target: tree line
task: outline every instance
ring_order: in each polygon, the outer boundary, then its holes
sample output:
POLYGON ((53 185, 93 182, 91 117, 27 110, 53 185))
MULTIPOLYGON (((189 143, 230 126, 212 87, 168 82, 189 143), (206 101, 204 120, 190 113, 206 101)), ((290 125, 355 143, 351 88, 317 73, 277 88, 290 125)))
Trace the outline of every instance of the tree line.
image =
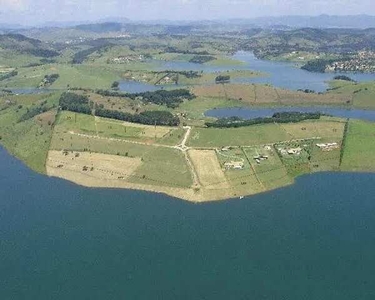
POLYGON ((340 80, 354 82, 356 81, 351 78, 345 75, 338 75, 334 77, 334 80, 340 80))
POLYGON ((304 65, 300 68, 311 72, 324 73, 328 65, 332 64, 335 60, 331 59, 330 60, 324 59, 318 59, 310 61, 309 61, 304 65))
POLYGON ((28 108, 27 107, 26 113, 25 113, 20 117, 19 122, 22 122, 30 119, 33 118, 33 117, 48 111, 51 108, 47 106, 47 102, 46 100, 41 103, 41 104, 34 107, 28 108))
POLYGON ((168 47, 163 51, 166 53, 172 53, 185 54, 202 55, 208 55, 211 54, 207 51, 200 51, 182 50, 178 49, 174 47, 168 47))
MULTIPOLYGON (((171 113, 167 111, 145 111, 138 114, 133 114, 116 110, 112 110, 106 109, 101 106, 96 105, 95 110, 95 115, 97 116, 114 119, 135 123, 138 123, 148 125, 173 126, 178 126, 180 122, 179 118, 175 116, 171 113)), ((88 97, 83 95, 78 95, 74 93, 65 92, 61 96, 59 101, 60 109, 79 113, 88 114, 92 114, 92 102, 90 102, 88 97)))
POLYGON ((3 81, 10 78, 18 75, 18 72, 14 70, 6 74, 0 76, 0 81, 3 81))
POLYGON ((166 70, 164 71, 154 71, 151 73, 156 74, 166 74, 164 73, 171 74, 175 74, 182 75, 188 78, 198 78, 202 77, 202 72, 194 71, 176 71, 166 70))
POLYGON ((138 123, 148 125, 173 126, 178 126, 180 122, 179 118, 175 116, 171 113, 167 111, 145 111, 138 114, 133 114, 125 112, 114 110, 110 110, 102 108, 97 108, 95 111, 95 115, 97 116, 114 119, 135 123, 138 123))
POLYGON ((219 119, 214 122, 207 122, 205 123, 207 127, 220 128, 233 128, 242 127, 260 124, 279 123, 297 123, 306 120, 319 119, 323 114, 319 112, 308 113, 296 112, 280 112, 275 114, 271 117, 267 117, 261 118, 261 117, 248 120, 243 119, 238 117, 232 117, 219 119))
POLYGON ((83 95, 78 95, 74 93, 64 92, 61 96, 59 100, 59 105, 62 110, 66 110, 85 114, 91 114, 91 108, 90 106, 88 97, 83 95))
POLYGON ((189 62, 194 63, 203 64, 213 60, 216 60, 216 57, 209 55, 196 55, 190 59, 189 62))
POLYGON ((165 105, 170 108, 175 108, 186 99, 187 100, 195 99, 195 95, 190 92, 189 90, 185 89, 178 89, 174 90, 161 90, 138 93, 122 93, 114 91, 102 90, 95 91, 100 95, 105 96, 118 97, 122 97, 129 98, 133 100, 139 99, 141 101, 145 103, 151 103, 159 105, 165 105))
POLYGON ((229 83, 230 81, 230 76, 228 75, 220 75, 216 77, 215 80, 216 83, 229 83))

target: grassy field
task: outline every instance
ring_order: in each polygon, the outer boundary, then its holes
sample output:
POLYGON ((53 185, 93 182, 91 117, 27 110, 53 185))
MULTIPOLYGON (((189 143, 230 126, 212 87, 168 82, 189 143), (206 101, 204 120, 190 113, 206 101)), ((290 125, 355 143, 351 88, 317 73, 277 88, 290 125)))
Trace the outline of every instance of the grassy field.
POLYGON ((189 188, 192 184, 192 177, 184 156, 181 152, 173 149, 148 146, 144 146, 150 148, 142 155, 142 165, 135 171, 134 175, 129 180, 129 182, 136 183, 154 185, 189 188))
POLYGON ((222 84, 218 85, 198 86, 193 89, 193 92, 200 97, 223 98, 232 100, 236 100, 244 105, 265 105, 269 104, 288 105, 309 105, 316 104, 339 105, 351 105, 353 100, 353 93, 351 92, 334 93, 332 92, 323 94, 307 93, 297 91, 293 91, 276 88, 269 85, 259 84, 222 84))
POLYGON ((303 174, 310 173, 311 170, 310 167, 311 152, 313 147, 313 141, 294 141, 292 142, 286 142, 275 145, 275 148, 282 162, 286 169, 288 174, 293 178, 303 174), (300 153, 294 154, 283 153, 283 151, 287 151, 291 149, 295 149, 296 148, 301 148, 300 153))
POLYGON ((64 111, 60 113, 55 128, 55 135, 60 135, 65 134, 72 135, 77 134, 90 135, 94 137, 135 141, 151 143, 166 141, 166 144, 170 144, 174 141, 180 139, 183 134, 183 132, 177 128, 173 127, 155 126, 151 126, 125 122, 82 114, 64 111), (173 134, 175 130, 177 135, 173 134))
POLYGON ((348 97, 352 97, 352 104, 354 108, 375 109, 375 82, 369 82, 355 83, 347 81, 336 80, 329 83, 332 90, 328 93, 339 95, 345 95, 348 97))
POLYGON ((374 171, 375 169, 375 123, 368 122, 356 120, 350 120, 345 142, 342 162, 341 169, 348 171, 374 171))
POLYGON ((288 133, 290 139, 302 139, 315 137, 319 137, 332 142, 336 142, 342 139, 345 123, 343 120, 337 121, 333 121, 327 120, 321 119, 323 120, 307 121, 302 122, 295 124, 280 124, 279 126, 288 133))
POLYGON ((45 75, 55 74, 59 74, 60 77, 49 87, 53 89, 65 89, 71 87, 94 88, 99 88, 106 89, 110 88, 112 82, 121 78, 121 72, 116 70, 112 70, 108 68, 99 68, 94 66, 86 65, 51 64, 34 67, 20 68, 18 70, 18 75, 9 79, 0 82, 0 87, 17 88, 23 88, 38 87, 45 75))
POLYGON ((258 180, 252 167, 243 150, 239 147, 233 147, 235 148, 223 151, 217 151, 217 155, 221 165, 224 170, 224 163, 235 161, 236 162, 243 162, 243 169, 239 170, 231 169, 225 169, 225 175, 230 186, 233 191, 233 193, 239 196, 241 195, 252 194, 258 193, 264 191, 264 188, 258 180))
POLYGON ((253 170, 255 171, 256 177, 259 183, 265 190, 269 190, 277 188, 288 185, 292 183, 292 178, 289 176, 285 167, 281 161, 274 148, 269 146, 255 146, 257 147, 244 148, 244 152, 251 163, 253 170), (258 156, 263 155, 267 156, 267 160, 260 161, 259 163, 253 158, 258 156))
POLYGON ((47 105, 52 106, 56 101, 55 95, 33 95, 31 96, 13 96, 5 98, 0 98, 0 102, 11 101, 12 104, 0 111, 0 143, 14 155, 25 162, 32 169, 41 173, 45 173, 45 163, 51 140, 54 116, 57 110, 53 109, 50 112, 38 115, 25 121, 19 122, 20 118, 34 105, 43 101, 47 101, 47 105))
POLYGON ((260 145, 281 141, 288 140, 288 134, 276 124, 267 124, 265 125, 256 125, 247 127, 223 129, 211 128, 194 128, 191 134, 191 137, 188 142, 188 146, 199 147, 212 147, 235 146, 260 145))

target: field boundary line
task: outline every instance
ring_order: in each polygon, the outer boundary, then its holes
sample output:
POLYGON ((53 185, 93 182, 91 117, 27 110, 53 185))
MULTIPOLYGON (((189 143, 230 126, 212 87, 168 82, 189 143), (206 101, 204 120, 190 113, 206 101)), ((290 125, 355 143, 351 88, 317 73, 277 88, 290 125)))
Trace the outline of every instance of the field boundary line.
POLYGON ((265 189, 265 188, 259 177, 256 172, 256 171, 249 158, 245 150, 241 147, 241 149, 251 168, 259 184, 262 188, 264 191, 265 189))

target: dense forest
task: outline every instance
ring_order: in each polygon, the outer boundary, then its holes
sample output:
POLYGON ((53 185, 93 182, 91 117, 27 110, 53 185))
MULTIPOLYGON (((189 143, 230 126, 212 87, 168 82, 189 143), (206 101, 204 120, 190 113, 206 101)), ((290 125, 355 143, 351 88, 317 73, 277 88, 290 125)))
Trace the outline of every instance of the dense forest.
POLYGON ((206 51, 200 51, 182 50, 178 49, 174 47, 168 47, 163 51, 166 53, 171 53, 186 54, 201 55, 209 55, 210 53, 206 51))
POLYGON ((46 85, 51 85, 59 78, 59 74, 52 74, 50 75, 45 75, 43 82, 46 85))
POLYGON ((279 113, 275 113, 272 117, 258 118, 247 120, 237 117, 232 117, 219 119, 214 122, 207 122, 205 123, 207 127, 222 128, 228 128, 249 126, 258 124, 277 123, 295 123, 300 122, 305 120, 318 119, 323 115, 318 112, 312 113, 290 112, 281 112, 279 113))
MULTIPOLYGON (((110 44, 106 43, 100 45, 92 47, 88 49, 82 50, 74 54, 72 62, 74 64, 82 64, 88 57, 90 55, 105 48, 110 46, 110 44)), ((100 43, 102 43, 101 41, 100 43)))
POLYGON ((10 72, 3 75, 0 75, 0 81, 2 81, 18 75, 18 72, 14 70, 10 72))
POLYGON ((335 61, 333 60, 318 59, 316 60, 308 61, 306 64, 301 67, 301 69, 302 69, 312 72, 324 73, 327 67, 328 66, 335 61))
POLYGON ((159 105, 165 105, 170 108, 176 108, 181 103, 185 100, 190 100, 195 98, 195 95, 190 92, 189 90, 185 89, 178 89, 176 90, 160 90, 152 92, 134 93, 122 93, 113 91, 103 90, 97 90, 97 93, 103 96, 107 96, 124 97, 134 100, 138 99, 139 100, 146 103, 150 102, 159 105))
POLYGON ((167 70, 163 71, 154 71, 151 73, 158 74, 166 74, 164 73, 171 74, 176 74, 185 76, 187 78, 198 78, 202 77, 202 76, 201 72, 195 71, 176 71, 167 70))
POLYGON ((190 59, 189 62, 194 63, 202 64, 205 63, 215 60, 216 60, 216 57, 209 55, 196 55, 190 59))
POLYGON ((89 100, 87 96, 79 95, 78 95, 74 93, 66 92, 61 95, 61 96, 59 100, 59 105, 62 110, 66 110, 85 114, 91 114, 91 109, 89 104, 89 100))
POLYGON ((20 117, 19 122, 25 121, 30 119, 33 118, 33 117, 48 111, 50 108, 46 105, 47 103, 47 101, 43 101, 41 104, 27 109, 26 113, 25 113, 20 117))
POLYGON ((95 109, 95 115, 97 116, 115 119, 134 123, 138 123, 148 125, 174 126, 178 126, 180 122, 178 117, 175 116, 171 113, 167 111, 148 111, 142 112, 138 114, 133 114, 119 111, 115 110, 111 110, 100 108, 95 109))
POLYGON ((345 75, 338 75, 334 77, 334 80, 340 80, 354 82, 356 81, 351 78, 345 75))
POLYGON ((215 80, 216 83, 229 83, 230 81, 230 76, 228 75, 220 75, 216 77, 215 80))

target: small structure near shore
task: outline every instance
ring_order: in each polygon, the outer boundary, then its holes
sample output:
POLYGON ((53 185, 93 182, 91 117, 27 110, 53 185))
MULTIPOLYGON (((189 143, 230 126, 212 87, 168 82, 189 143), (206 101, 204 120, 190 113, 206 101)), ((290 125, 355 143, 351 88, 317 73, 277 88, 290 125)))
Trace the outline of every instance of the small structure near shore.
POLYGON ((265 155, 258 155, 253 157, 254 159, 257 163, 258 164, 259 164, 263 161, 268 160, 269 156, 265 155))
POLYGON ((290 155, 300 155, 302 150, 302 148, 300 147, 296 147, 298 148, 292 148, 287 150, 287 153, 290 155))
POLYGON ((331 143, 320 143, 315 145, 323 151, 331 151, 339 148, 339 144, 335 142, 331 143))

